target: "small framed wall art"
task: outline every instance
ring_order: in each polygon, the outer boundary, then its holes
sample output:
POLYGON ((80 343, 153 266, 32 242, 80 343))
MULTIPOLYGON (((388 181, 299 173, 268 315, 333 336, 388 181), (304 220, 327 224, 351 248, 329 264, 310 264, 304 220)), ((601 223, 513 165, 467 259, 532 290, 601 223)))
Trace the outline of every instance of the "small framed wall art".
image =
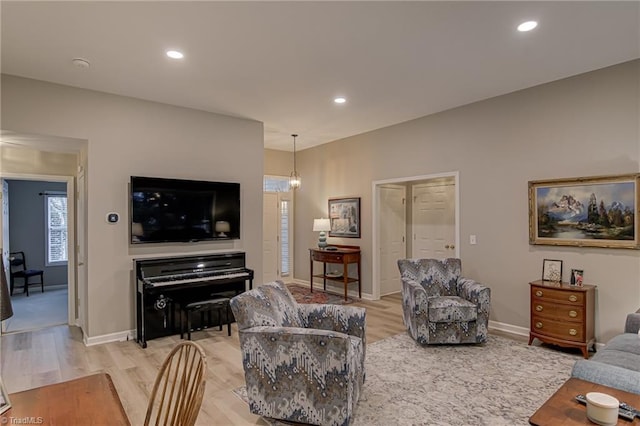
POLYGON ((562 269, 563 261, 561 260, 544 259, 543 263, 543 267, 542 280, 546 281, 557 282, 555 283, 561 282, 562 278, 562 269))
POLYGON ((355 198, 337 198, 329 199, 328 206, 331 229, 329 232, 330 237, 360 238, 361 223, 360 222, 360 197, 355 198))

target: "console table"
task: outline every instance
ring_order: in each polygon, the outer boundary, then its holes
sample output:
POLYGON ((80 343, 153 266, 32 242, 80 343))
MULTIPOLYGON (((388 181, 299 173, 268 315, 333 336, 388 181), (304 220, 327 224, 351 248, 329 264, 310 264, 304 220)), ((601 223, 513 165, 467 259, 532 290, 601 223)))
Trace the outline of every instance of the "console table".
POLYGON ((588 358, 588 348, 595 344, 594 331, 595 293, 596 285, 573 286, 566 283, 555 283, 539 280, 530 283, 530 329, 529 346, 535 337, 544 342, 566 347, 572 347, 581 348, 584 358, 588 358))
POLYGON ((310 289, 313 293, 313 278, 323 278, 324 289, 326 290, 326 280, 343 282, 344 286, 344 296, 347 301, 347 292, 349 283, 357 282, 359 298, 361 298, 361 254, 360 247, 347 245, 332 245, 337 250, 329 250, 317 248, 313 248, 309 249, 310 255, 310 289), (342 276, 327 275, 327 263, 343 265, 343 271, 342 276), (348 272, 348 265, 351 263, 357 263, 357 277, 349 277, 348 272), (323 262, 323 273, 314 275, 313 269, 314 261, 323 262))

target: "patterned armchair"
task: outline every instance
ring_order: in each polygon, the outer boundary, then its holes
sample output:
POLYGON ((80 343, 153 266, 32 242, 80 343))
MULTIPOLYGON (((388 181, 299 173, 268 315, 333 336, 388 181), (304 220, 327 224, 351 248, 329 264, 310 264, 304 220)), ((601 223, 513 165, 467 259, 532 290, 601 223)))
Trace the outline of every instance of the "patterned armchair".
POLYGON ((234 297, 230 303, 238 326, 248 398, 251 412, 266 417, 318 425, 346 425, 350 422, 364 382, 365 336, 365 308, 338 305, 298 304, 284 284, 280 281, 268 283, 234 297))
POLYGON ((398 264, 402 278, 403 319, 411 337, 421 344, 486 343, 490 304, 490 288, 472 280, 460 277, 461 271, 461 259, 450 258, 445 260, 427 259, 399 259, 398 264))

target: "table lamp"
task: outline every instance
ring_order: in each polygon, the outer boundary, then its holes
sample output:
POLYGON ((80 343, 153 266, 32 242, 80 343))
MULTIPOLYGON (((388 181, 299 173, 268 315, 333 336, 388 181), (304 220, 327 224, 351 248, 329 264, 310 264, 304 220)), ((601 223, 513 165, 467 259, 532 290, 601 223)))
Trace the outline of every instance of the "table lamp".
POLYGON ((223 238, 227 237, 227 236, 226 232, 230 232, 230 226, 229 222, 225 221, 218 221, 216 222, 215 223, 215 232, 219 233, 218 234, 217 236, 223 238))
POLYGON ((330 219, 326 218, 319 219, 314 219, 313 231, 318 232, 319 230, 318 247, 323 248, 327 246, 326 237, 326 231, 330 231, 331 229, 330 219))

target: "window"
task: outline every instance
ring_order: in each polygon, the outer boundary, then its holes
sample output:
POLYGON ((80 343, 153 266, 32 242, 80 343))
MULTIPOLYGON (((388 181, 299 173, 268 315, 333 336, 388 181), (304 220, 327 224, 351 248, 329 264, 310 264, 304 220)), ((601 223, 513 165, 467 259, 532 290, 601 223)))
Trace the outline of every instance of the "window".
POLYGON ((287 192, 290 190, 289 183, 289 177, 273 176, 264 176, 263 181, 263 186, 264 192, 287 192))
POLYGON ((264 192, 278 193, 278 232, 280 277, 286 277, 291 275, 292 257, 292 225, 293 205, 290 196, 289 176, 264 176, 264 192))
POLYGON ((289 250, 290 246, 289 229, 290 222, 289 205, 289 201, 284 200, 280 202, 280 228, 281 272, 281 276, 289 276, 290 272, 290 255, 289 250))
POLYGON ((46 193, 45 198, 46 244, 46 266, 53 266, 66 264, 68 259, 67 244, 67 198, 65 193, 46 193))

